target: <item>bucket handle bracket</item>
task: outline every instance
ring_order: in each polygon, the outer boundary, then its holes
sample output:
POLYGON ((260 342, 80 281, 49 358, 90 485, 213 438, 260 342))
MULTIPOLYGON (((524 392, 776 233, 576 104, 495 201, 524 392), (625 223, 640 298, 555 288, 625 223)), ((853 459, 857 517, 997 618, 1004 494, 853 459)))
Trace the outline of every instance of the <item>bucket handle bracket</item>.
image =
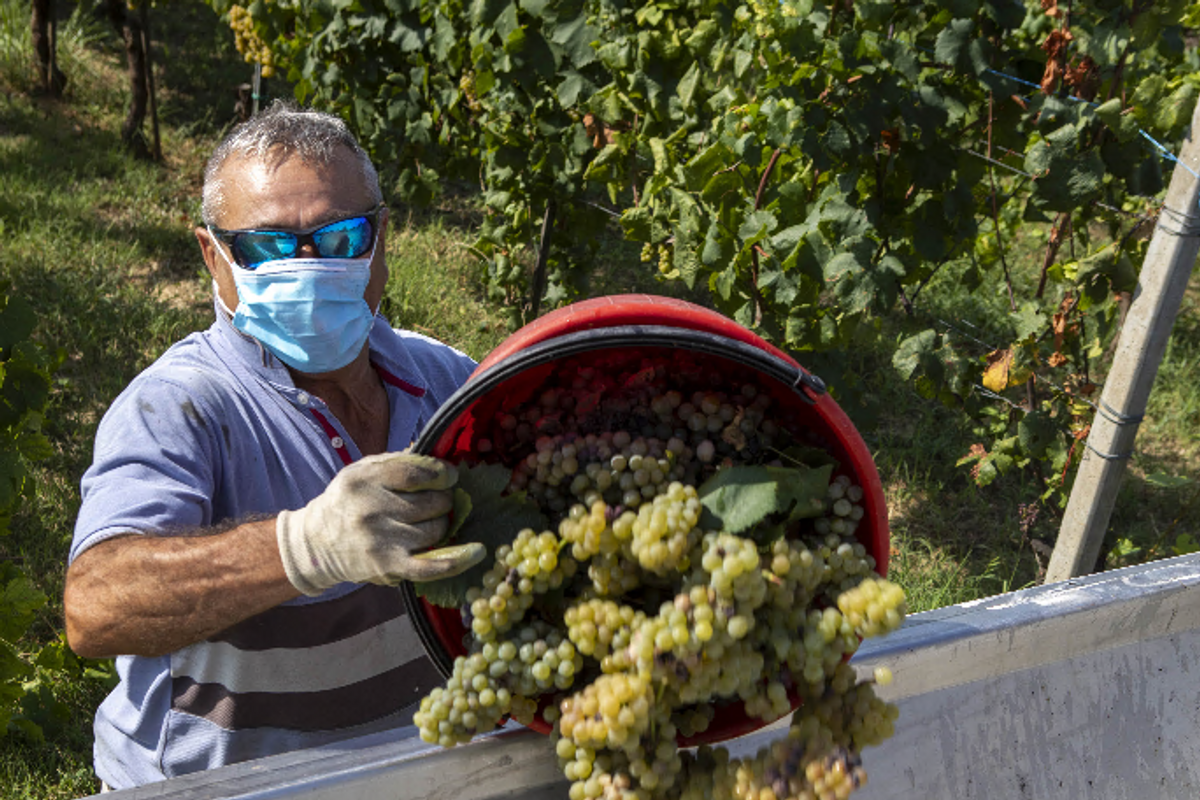
POLYGON ((814 405, 819 397, 827 393, 826 383, 819 377, 800 368, 792 386, 805 402, 814 405))

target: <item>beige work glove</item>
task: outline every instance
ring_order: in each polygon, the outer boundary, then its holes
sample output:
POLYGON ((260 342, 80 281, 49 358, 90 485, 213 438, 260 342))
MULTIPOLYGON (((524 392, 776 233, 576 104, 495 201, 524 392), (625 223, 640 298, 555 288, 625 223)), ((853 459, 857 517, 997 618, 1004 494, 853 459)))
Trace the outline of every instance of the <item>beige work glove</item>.
POLYGON ((394 585, 404 580, 429 581, 459 574, 479 562, 487 552, 481 544, 473 543, 448 547, 417 555, 418 551, 433 546, 445 537, 452 503, 451 487, 457 482, 456 468, 436 458, 404 452, 368 456, 342 469, 323 492, 302 509, 281 512, 277 518, 276 533, 283 564, 290 582, 305 595, 315 595, 342 582, 394 585))

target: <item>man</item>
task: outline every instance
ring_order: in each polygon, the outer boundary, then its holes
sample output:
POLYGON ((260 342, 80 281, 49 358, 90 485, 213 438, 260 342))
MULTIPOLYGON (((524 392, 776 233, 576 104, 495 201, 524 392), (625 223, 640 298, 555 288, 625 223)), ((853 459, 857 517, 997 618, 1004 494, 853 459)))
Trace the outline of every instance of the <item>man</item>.
POLYGON ((217 318, 213 326, 174 345, 116 399, 98 429, 93 464, 82 479, 83 500, 72 545, 64 599, 69 642, 77 653, 93 657, 116 656, 120 683, 96 712, 95 767, 106 788, 125 788, 221 765, 410 724, 414 703, 440 680, 419 644, 394 583, 455 575, 483 557, 478 545, 415 554, 444 538, 454 468, 432 458, 400 453, 475 366, 467 356, 426 337, 394 330, 376 313, 387 281, 384 235, 388 218, 374 167, 339 119, 278 104, 238 128, 216 149, 206 169, 201 226, 195 233, 214 284, 217 318))

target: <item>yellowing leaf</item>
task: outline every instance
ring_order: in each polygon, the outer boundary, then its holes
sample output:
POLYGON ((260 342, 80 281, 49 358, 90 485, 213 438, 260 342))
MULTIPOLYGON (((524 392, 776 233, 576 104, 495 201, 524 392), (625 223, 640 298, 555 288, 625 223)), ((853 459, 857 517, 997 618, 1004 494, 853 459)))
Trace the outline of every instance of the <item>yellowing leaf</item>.
POLYGON ((1000 392, 1009 387, 1010 374, 1013 358, 1013 353, 1011 349, 999 349, 988 354, 987 361, 982 380, 983 385, 988 389, 994 392, 1000 392))

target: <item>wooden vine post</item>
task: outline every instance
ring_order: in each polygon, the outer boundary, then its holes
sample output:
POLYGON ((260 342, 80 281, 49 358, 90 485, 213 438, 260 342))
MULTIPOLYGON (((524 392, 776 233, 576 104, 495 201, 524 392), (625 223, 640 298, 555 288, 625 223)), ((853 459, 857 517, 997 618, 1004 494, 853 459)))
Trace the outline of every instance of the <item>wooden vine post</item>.
POLYGON ((1134 440, 1200 247, 1200 118, 1200 105, 1196 108, 1173 174, 1155 232, 1148 248, 1111 371, 1107 377, 1087 441, 1087 447, 1070 496, 1058 538, 1047 569, 1046 582, 1061 581, 1091 572, 1097 561, 1127 463, 1134 449, 1134 440))
POLYGON ((531 289, 531 319, 535 319, 540 315, 541 304, 546 288, 546 275, 550 252, 552 229, 555 220, 556 208, 555 200, 551 198, 547 202, 542 223, 538 256, 534 271, 531 289))

